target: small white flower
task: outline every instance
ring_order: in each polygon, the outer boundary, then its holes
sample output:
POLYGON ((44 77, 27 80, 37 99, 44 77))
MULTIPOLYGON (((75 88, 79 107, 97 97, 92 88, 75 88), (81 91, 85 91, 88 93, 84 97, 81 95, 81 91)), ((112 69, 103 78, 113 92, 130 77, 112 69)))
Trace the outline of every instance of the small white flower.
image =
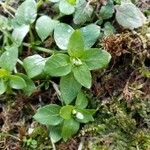
POLYGON ((78 119, 83 119, 84 117, 82 113, 78 112, 77 111, 76 116, 78 119))
POLYGON ((73 64, 79 66, 77 65, 82 65, 82 61, 80 59, 76 58, 75 58, 73 59, 72 60, 73 64))

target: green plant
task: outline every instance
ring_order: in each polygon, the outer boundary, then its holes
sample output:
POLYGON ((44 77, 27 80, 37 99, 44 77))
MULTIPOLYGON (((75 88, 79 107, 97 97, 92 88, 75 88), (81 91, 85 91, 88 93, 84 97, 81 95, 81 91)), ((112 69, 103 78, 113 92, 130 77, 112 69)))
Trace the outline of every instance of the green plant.
POLYGON ((31 138, 27 139, 26 136, 23 140, 23 147, 29 147, 27 148, 33 149, 37 148, 37 141, 31 138))
POLYGON ((57 3, 59 8, 60 12, 66 15, 68 15, 73 14, 75 10, 76 0, 49 0, 52 2, 57 3))
POLYGON ((87 101, 86 97, 83 92, 79 92, 79 93, 77 96, 77 98, 74 105, 64 105, 60 106, 55 104, 50 104, 39 109, 35 115, 34 116, 35 119, 42 124, 47 125, 49 126, 50 130, 50 134, 49 134, 53 142, 57 142, 58 141, 62 138, 66 141, 68 139, 78 131, 80 126, 80 123, 87 123, 90 121, 94 121, 93 117, 92 116, 95 112, 95 110, 91 109, 84 109, 86 108, 88 104, 88 99, 87 101))
MULTIPOLYGON (((116 21, 123 27, 132 30, 141 26, 147 21, 143 14, 133 3, 129 2, 108 0, 106 4, 104 4, 100 7, 97 6, 98 1, 74 0, 41 0, 37 1, 33 0, 25 0, 16 10, 10 6, 9 6, 7 2, 0 2, 1 6, 10 17, 8 18, 0 14, 0 31, 2 34, 0 37, 0 41, 2 45, 0 49, 0 95, 5 93, 10 94, 17 94, 19 89, 25 96, 30 96, 37 90, 38 90, 45 85, 47 90, 49 87, 49 83, 55 84, 60 106, 56 104, 50 104, 39 109, 34 117, 37 121, 45 125, 47 125, 50 131, 50 136, 53 142, 58 142, 62 137, 65 141, 68 139, 78 131, 81 123, 87 123, 94 120, 93 117, 95 110, 89 108, 87 99, 83 92, 84 88, 90 89, 92 85, 92 75, 90 71, 105 68, 111 60, 111 55, 102 47, 102 43, 95 44, 99 38, 108 36, 116 32, 112 18, 115 13, 116 21), (46 12, 38 12, 41 6, 49 1, 54 4, 51 7, 55 13, 50 15, 46 12), (65 15, 72 15, 71 26, 63 20, 65 15), (51 39, 52 43, 48 48, 45 43, 51 39), (59 81, 55 81, 54 77, 58 77, 59 81)), ((32 144, 32 139, 26 139, 25 142, 28 145, 32 144)), ((36 145, 34 140, 33 145, 36 145)))
MULTIPOLYGON (((65 141, 78 131, 79 127, 79 122, 86 123, 93 120, 92 114, 96 111, 92 110, 84 109, 87 105, 87 100, 83 93, 80 92, 82 86, 87 87, 85 88, 90 88, 91 86, 92 79, 90 71, 91 70, 102 68, 106 66, 109 62, 111 57, 110 54, 103 50, 96 49, 92 48, 84 49, 84 43, 83 36, 79 30, 75 30, 72 34, 69 40, 68 47, 68 54, 57 53, 48 58, 45 62, 44 72, 49 76, 61 77, 60 82, 60 89, 63 106, 61 107, 55 104, 51 104, 40 109, 34 117, 38 121, 43 124, 57 126, 52 128, 51 129, 50 136, 55 142, 61 138, 62 136, 65 141), (74 100, 77 95, 76 103, 74 107, 74 105, 68 105, 74 100), (76 116, 76 120, 73 119, 74 115, 76 116)), ((26 60, 25 62, 26 66, 30 67, 26 60)), ((30 71, 27 73, 30 74, 30 71)), ((32 62, 33 65, 33 61, 32 62)))
POLYGON ((19 90, 20 89, 22 89, 28 96, 32 94, 32 93, 35 88, 35 86, 32 80, 27 76, 23 74, 19 73, 12 74, 12 72, 16 65, 18 57, 18 48, 14 46, 15 47, 7 47, 5 52, 1 55, 0 60, 0 68, 1 66, 0 73, 0 94, 2 94, 7 91, 8 93, 12 93, 11 88, 19 90))
POLYGON ((50 2, 55 3, 56 9, 58 6, 60 13, 59 15, 61 16, 65 15, 69 15, 73 14, 73 20, 75 24, 83 24, 87 21, 90 20, 91 15, 92 17, 93 12, 94 8, 93 10, 92 4, 91 6, 90 3, 85 0, 49 0, 50 2))
POLYGON ((99 69, 105 67, 109 62, 111 57, 109 53, 103 50, 100 50, 96 48, 85 48, 84 43, 83 37, 80 31, 76 30, 77 31, 74 31, 69 40, 68 47, 68 55, 59 53, 53 55, 46 61, 44 70, 46 74, 50 75, 51 76, 62 76, 60 82, 60 89, 62 96, 62 98, 66 104, 67 104, 71 103, 74 98, 76 97, 82 86, 87 87, 85 88, 90 88, 92 83, 92 79, 90 71, 91 70, 99 69))

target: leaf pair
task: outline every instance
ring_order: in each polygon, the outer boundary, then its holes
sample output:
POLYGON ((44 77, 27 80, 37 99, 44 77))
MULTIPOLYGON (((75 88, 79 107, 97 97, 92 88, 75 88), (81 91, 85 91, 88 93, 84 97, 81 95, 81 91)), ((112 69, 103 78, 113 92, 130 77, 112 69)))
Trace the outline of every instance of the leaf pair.
POLYGON ((14 26, 14 29, 12 33, 12 37, 15 43, 19 46, 20 46, 23 40, 29 31, 30 25, 31 24, 34 22, 37 16, 37 8, 35 0, 25 0, 18 8, 15 14, 15 17, 13 21, 14 23, 13 22, 14 26))
POLYGON ((23 89, 24 93, 27 95, 31 95, 33 91, 34 89, 35 91, 35 86, 32 80, 27 77, 26 75, 22 74, 11 75, 12 71, 15 69, 18 58, 18 48, 15 46, 11 46, 13 47, 8 47, 4 48, 7 50, 0 56, 0 67, 3 69, 0 69, 0 83, 1 81, 0 90, 0 95, 7 91, 7 87, 9 87, 15 89, 23 89))
POLYGON ((1 55, 0 60, 0 67, 4 69, 0 69, 0 76, 1 82, 1 86, 0 90, 1 90, 0 94, 3 94, 7 89, 7 83, 9 80, 8 86, 9 86, 14 89, 21 89, 25 87, 26 85, 25 81, 21 78, 17 76, 11 75, 10 76, 10 72, 12 72, 16 65, 18 57, 18 49, 15 47, 6 47, 6 51, 1 55))
POLYGON ((69 15, 73 14, 73 21, 75 24, 79 24, 81 25, 85 23, 85 22, 90 20, 94 9, 93 8, 86 0, 49 0, 52 2, 57 3, 58 6, 61 13, 65 15, 69 15))
MULTIPOLYGON (((70 25, 62 23, 59 23, 55 29, 54 30, 54 39, 58 47, 63 50, 67 50, 69 42, 69 40, 74 31, 75 31, 70 25)), ((86 26, 79 29, 81 32, 83 36, 84 44, 85 48, 87 48, 92 47, 97 40, 100 34, 100 27, 98 25, 92 24, 90 24, 86 26)))
POLYGON ((19 73, 20 74, 11 75, 9 71, 8 73, 8 71, 4 69, 0 69, 0 95, 8 91, 8 92, 10 91, 11 93, 10 88, 15 89, 22 89, 25 95, 26 95, 30 96, 35 89, 35 86, 32 80, 27 77, 26 75, 19 73))
POLYGON ((8 86, 9 87, 15 89, 22 89, 26 87, 26 83, 23 78, 20 77, 16 75, 10 75, 9 72, 5 71, 7 70, 1 69, 0 70, 0 76, 1 74, 0 79, 0 95, 7 91, 8 86))

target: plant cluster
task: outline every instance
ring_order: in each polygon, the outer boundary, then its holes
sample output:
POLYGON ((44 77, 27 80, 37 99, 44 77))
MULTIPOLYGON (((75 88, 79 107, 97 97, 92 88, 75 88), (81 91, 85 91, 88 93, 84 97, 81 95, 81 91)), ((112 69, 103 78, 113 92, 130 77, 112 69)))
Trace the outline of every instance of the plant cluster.
POLYGON ((101 47, 99 48, 93 48, 98 38, 107 36, 114 33, 115 29, 111 23, 106 21, 115 15, 117 22, 123 27, 131 30, 142 26, 146 22, 146 18, 143 14, 133 3, 129 2, 108 0, 108 2, 99 9, 97 5, 98 12, 94 11, 97 1, 75 0, 45 0, 47 1, 40 0, 37 2, 34 0, 25 0, 16 10, 8 5, 7 2, 0 2, 2 7, 12 18, 7 18, 0 14, 0 30, 2 34, 0 38, 2 42, 0 61, 0 94, 15 94, 17 90, 21 90, 22 93, 27 96, 31 96, 36 90, 42 87, 48 88, 51 82, 54 86, 60 101, 58 104, 50 104, 43 107, 39 108, 34 116, 35 119, 42 124, 47 125, 50 131, 50 137, 53 142, 58 142, 62 137, 65 141, 75 134, 76 134, 80 127, 80 123, 87 123, 94 120, 93 115, 96 110, 88 108, 88 100, 85 93, 84 88, 90 89, 92 85, 92 78, 91 71, 104 68, 108 65, 111 59, 111 55, 101 47), (38 11, 42 5, 47 2, 53 4, 52 8, 57 12, 59 12, 58 16, 53 16, 53 18, 48 15, 38 13, 38 11), (72 26, 63 22, 59 19, 66 15, 72 15, 73 19, 72 26), (43 46, 45 41, 50 37, 54 40, 55 44, 51 46, 51 49, 43 46), (60 79, 59 85, 55 84, 54 76, 60 79), (92 23, 96 16, 97 18, 96 23, 92 23), (24 56, 25 52, 30 54, 24 56), (90 22, 89 24, 85 25, 86 22, 90 22), (36 81, 39 81, 38 86, 36 81))

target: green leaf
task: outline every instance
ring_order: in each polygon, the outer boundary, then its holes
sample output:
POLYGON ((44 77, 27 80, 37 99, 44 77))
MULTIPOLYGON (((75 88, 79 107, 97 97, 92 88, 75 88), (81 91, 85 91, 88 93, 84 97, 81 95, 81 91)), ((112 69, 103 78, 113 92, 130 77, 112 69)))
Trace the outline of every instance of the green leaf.
POLYGON ((0 60, 0 67, 2 67, 2 68, 7 70, 8 71, 12 71, 15 67, 17 62, 18 56, 18 48, 14 46, 15 47, 7 47, 5 52, 1 55, 0 60))
POLYGON ((77 121, 81 122, 82 123, 87 123, 91 121, 94 121, 94 119, 92 115, 95 113, 95 110, 91 109, 81 109, 77 108, 79 109, 75 109, 76 113, 76 117, 77 121))
POLYGON ((37 8, 35 0, 25 0, 18 8, 15 15, 15 19, 17 20, 18 24, 22 25, 25 24, 29 25, 30 24, 34 22, 36 18, 37 14, 37 8))
POLYGON ((31 78, 33 78, 41 74, 42 74, 42 73, 44 69, 45 63, 45 59, 39 55, 38 54, 34 54, 36 55, 30 56, 24 59, 23 64, 24 67, 26 71, 28 76, 31 78))
POLYGON ((80 59, 84 62, 85 62, 89 69, 92 70, 100 69, 106 67, 110 61, 111 57, 111 56, 107 51, 98 49, 96 48, 91 48, 87 50, 86 49, 84 56, 80 59))
POLYGON ((140 10, 140 9, 135 6, 134 4, 130 3, 122 3, 121 5, 117 5, 115 6, 116 12, 116 19, 119 24, 125 28, 131 29, 131 30, 135 28, 141 27, 146 21, 146 17, 144 15, 140 10))
POLYGON ((105 20, 106 19, 108 19, 112 17, 114 12, 114 6, 112 1, 110 0, 109 0, 106 5, 102 6, 99 13, 100 17, 105 20))
POLYGON ((69 119, 71 120, 65 120, 63 124, 62 131, 62 136, 65 141, 70 138, 72 137, 72 135, 76 134, 79 129, 80 125, 78 122, 73 119, 69 119))
POLYGON ((52 55, 46 62, 45 67, 45 72, 51 76, 64 76, 70 73, 71 71, 71 66, 69 56, 65 54, 54 54, 56 55, 52 55))
POLYGON ((31 95, 35 90, 36 88, 34 82, 27 76, 21 73, 19 73, 15 75, 19 76, 24 79, 26 83, 26 87, 22 89, 25 95, 30 96, 31 96, 31 95))
POLYGON ((67 0, 68 3, 72 5, 75 5, 77 0, 67 0))
POLYGON ((67 45, 68 47, 69 40, 71 36, 74 31, 74 29, 70 26, 68 24, 60 23, 59 26, 58 24, 54 30, 54 39, 58 47, 63 50, 67 50, 67 45))
POLYGON ((74 13, 75 9, 75 7, 71 4, 66 1, 68 0, 61 0, 59 4, 59 8, 60 12, 66 15, 70 15, 74 13))
POLYGON ((78 108, 86 108, 88 104, 88 100, 85 95, 81 90, 77 96, 77 98, 75 104, 77 107, 78 108))
POLYGON ((3 69, 0 69, 0 78, 4 78, 10 75, 10 74, 7 70, 3 69))
POLYGON ((22 25, 20 26, 19 26, 15 28, 14 29, 12 33, 12 37, 15 43, 20 46, 23 40, 29 31, 29 25, 22 25))
POLYGON ((61 107, 55 104, 52 104, 48 105, 38 109, 37 113, 32 117, 39 122, 39 123, 47 125, 52 125, 54 126, 60 124, 63 120, 63 118, 61 118, 59 113, 61 108, 61 107))
POLYGON ((1 94, 2 96, 3 92, 4 94, 7 88, 7 86, 3 79, 0 79, 0 96, 1 94))
POLYGON ((80 30, 84 38, 84 44, 85 48, 89 48, 93 46, 97 40, 100 35, 100 27, 99 26, 94 24, 91 24, 86 26, 81 28, 80 30))
POLYGON ((16 89, 22 89, 26 87, 26 83, 24 79, 18 76, 14 75, 10 75, 9 78, 9 84, 11 88, 16 89))
POLYGON ((84 44, 83 37, 80 31, 78 30, 74 31, 74 32, 71 36, 69 40, 68 48, 68 52, 71 57, 79 57, 83 55, 84 51, 84 44))
POLYGON ((76 80, 83 86, 87 88, 90 88, 91 86, 92 79, 91 74, 87 65, 85 64, 83 64, 79 66, 75 66, 73 69, 73 73, 76 80))
POLYGON ((72 112, 74 108, 74 106, 70 105, 65 105, 67 106, 63 106, 60 110, 60 116, 64 119, 70 119, 72 116, 72 112))
POLYGON ((0 14, 0 28, 1 30, 5 30, 8 29, 4 26, 7 26, 8 20, 9 19, 0 14))
POLYGON ((53 143, 55 143, 59 141, 62 137, 61 135, 61 131, 62 127, 60 125, 58 126, 53 126, 51 127, 49 135, 53 143))
POLYGON ((64 104, 69 104, 74 100, 81 88, 81 84, 78 83, 75 79, 72 73, 69 74, 63 77, 61 77, 60 84, 60 88, 62 100, 66 103, 64 104))
POLYGON ((110 22, 106 22, 104 25, 104 34, 105 36, 109 36, 113 34, 114 34, 115 30, 115 29, 110 22))
POLYGON ((75 24, 80 24, 81 25, 85 23, 86 21, 90 20, 93 12, 93 7, 91 5, 87 4, 86 0, 78 0, 77 2, 76 9, 73 20, 75 24))
POLYGON ((50 17, 43 15, 45 16, 41 16, 40 19, 39 17, 36 23, 35 29, 36 27, 36 33, 37 31, 38 35, 41 39, 43 42, 50 34, 51 36, 54 29, 58 23, 58 21, 54 20, 53 21, 50 17))
POLYGON ((0 15, 0 30, 2 31, 11 30, 12 28, 12 27, 10 19, 11 18, 5 17, 2 15, 0 15))

